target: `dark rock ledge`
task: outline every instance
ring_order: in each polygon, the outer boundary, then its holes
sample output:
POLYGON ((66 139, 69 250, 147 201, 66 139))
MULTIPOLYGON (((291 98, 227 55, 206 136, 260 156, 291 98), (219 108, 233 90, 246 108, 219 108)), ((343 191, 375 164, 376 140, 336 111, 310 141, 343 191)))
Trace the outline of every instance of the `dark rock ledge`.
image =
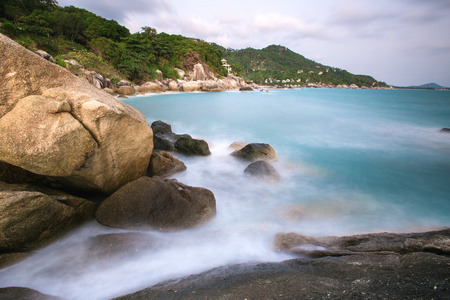
MULTIPOLYGON (((219 267, 203 273, 161 283, 135 293, 116 298, 121 300, 136 299, 447 299, 450 292, 449 273, 450 259, 448 249, 450 242, 450 229, 441 231, 418 234, 371 234, 358 236, 335 238, 335 244, 352 249, 352 255, 328 256, 317 258, 299 258, 277 263, 244 264, 219 267)), ((298 242, 291 235, 289 241, 284 240, 284 249, 289 249, 298 242)), ((310 243, 317 240, 302 241, 310 243)), ((280 241, 279 235, 275 242, 280 241)))

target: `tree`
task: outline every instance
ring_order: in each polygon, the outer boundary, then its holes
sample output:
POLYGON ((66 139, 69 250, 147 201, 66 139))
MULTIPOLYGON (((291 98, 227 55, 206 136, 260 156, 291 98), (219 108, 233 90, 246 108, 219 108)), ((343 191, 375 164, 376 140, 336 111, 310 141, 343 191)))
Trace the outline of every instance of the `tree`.
POLYGON ((143 32, 143 34, 147 36, 148 37, 150 37, 156 35, 157 33, 156 29, 151 27, 145 26, 141 28, 143 32))

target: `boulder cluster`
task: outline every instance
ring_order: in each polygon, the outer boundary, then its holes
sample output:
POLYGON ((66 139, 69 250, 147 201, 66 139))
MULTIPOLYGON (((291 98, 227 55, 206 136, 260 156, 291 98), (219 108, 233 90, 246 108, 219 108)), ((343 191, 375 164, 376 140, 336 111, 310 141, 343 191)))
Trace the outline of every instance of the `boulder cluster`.
MULTIPOLYGON (((201 188, 187 186, 174 180, 162 179, 187 167, 167 152, 153 151, 154 133, 140 112, 36 53, 27 50, 0 33, 0 51, 3 55, 0 73, 4 85, 0 92, 0 266, 14 262, 30 251, 46 245, 75 227, 94 218, 100 223, 110 227, 152 230, 175 230, 200 226, 215 216, 215 198, 211 191, 201 188)), ((193 139, 189 136, 173 137, 173 147, 184 154, 206 155, 210 153, 206 142, 193 139)), ((94 82, 102 81, 100 77, 91 74, 94 82)))

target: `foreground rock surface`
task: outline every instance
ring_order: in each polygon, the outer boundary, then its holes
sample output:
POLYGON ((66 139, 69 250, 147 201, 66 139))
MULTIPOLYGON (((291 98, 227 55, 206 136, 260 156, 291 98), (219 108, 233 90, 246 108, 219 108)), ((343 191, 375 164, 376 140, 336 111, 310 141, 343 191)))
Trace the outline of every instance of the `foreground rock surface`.
POLYGON ((397 253, 402 254, 416 252, 429 252, 446 255, 450 255, 450 229, 440 231, 421 233, 400 234, 388 233, 365 234, 359 235, 339 237, 332 236, 326 237, 312 237, 303 235, 296 233, 280 233, 275 236, 274 243, 276 250, 295 254, 306 255, 313 257, 353 255, 364 253, 397 253))
POLYGON ((213 193, 207 189, 187 186, 175 180, 163 180, 157 177, 142 177, 129 183, 121 188, 102 203, 96 211, 96 218, 98 222, 104 225, 117 228, 134 229, 153 229, 166 231, 196 227, 208 221, 216 215, 216 205, 213 193))
POLYGON ((29 185, 20 185, 8 184, 0 182, 0 252, 19 252, 31 250, 45 245, 52 241, 77 225, 89 219, 93 219, 95 210, 97 205, 92 202, 53 190, 34 187, 29 185))
POLYGON ((141 113, 91 85, 84 80, 78 78, 65 69, 44 59, 16 43, 0 33, 0 51, 2 55, 2 66, 0 70, 0 77, 3 85, 0 91, 0 161, 7 163, 36 174, 45 176, 53 182, 74 189, 112 193, 124 184, 145 174, 152 151, 152 132, 141 113))
MULTIPOLYGON (((358 253, 338 257, 304 258, 293 259, 278 263, 245 264, 221 267, 196 275, 174 280, 170 280, 132 294, 116 298, 124 300, 129 299, 447 299, 450 292, 448 267, 450 263, 450 258, 445 255, 440 255, 433 253, 419 251, 404 254, 396 253, 358 253)), ((375 236, 374 244, 378 243, 375 236)), ((442 236, 447 233, 437 233, 442 236)))

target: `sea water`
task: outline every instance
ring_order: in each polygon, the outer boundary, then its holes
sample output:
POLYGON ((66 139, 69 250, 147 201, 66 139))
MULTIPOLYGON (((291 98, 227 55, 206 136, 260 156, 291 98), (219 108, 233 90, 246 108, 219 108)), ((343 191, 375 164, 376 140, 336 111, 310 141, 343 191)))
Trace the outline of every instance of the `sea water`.
POLYGON ((181 93, 133 97, 123 100, 144 114, 149 124, 158 119, 170 123, 175 133, 188 134, 207 141, 212 154, 206 157, 191 157, 173 153, 187 165, 187 171, 171 176, 186 184, 207 188, 214 193, 217 204, 217 216, 210 222, 198 228, 176 232, 145 232, 148 238, 155 241, 154 245, 137 253, 92 258, 92 238, 103 234, 131 232, 127 230, 112 229, 91 222, 64 239, 38 252, 26 260, 0 272, 0 286, 23 286, 70 299, 106 299, 140 289, 168 279, 189 275, 227 264, 286 260, 292 256, 274 251, 272 244, 274 235, 279 232, 296 232, 312 236, 339 235, 387 231, 402 232, 430 230, 450 225, 450 133, 439 132, 442 127, 450 127, 450 91, 379 90, 295 89, 291 90, 273 90, 269 92, 181 93), (280 174, 280 182, 261 181, 245 175, 243 171, 249 164, 231 156, 228 146, 235 141, 270 144, 275 150, 278 160, 271 163, 280 174))

